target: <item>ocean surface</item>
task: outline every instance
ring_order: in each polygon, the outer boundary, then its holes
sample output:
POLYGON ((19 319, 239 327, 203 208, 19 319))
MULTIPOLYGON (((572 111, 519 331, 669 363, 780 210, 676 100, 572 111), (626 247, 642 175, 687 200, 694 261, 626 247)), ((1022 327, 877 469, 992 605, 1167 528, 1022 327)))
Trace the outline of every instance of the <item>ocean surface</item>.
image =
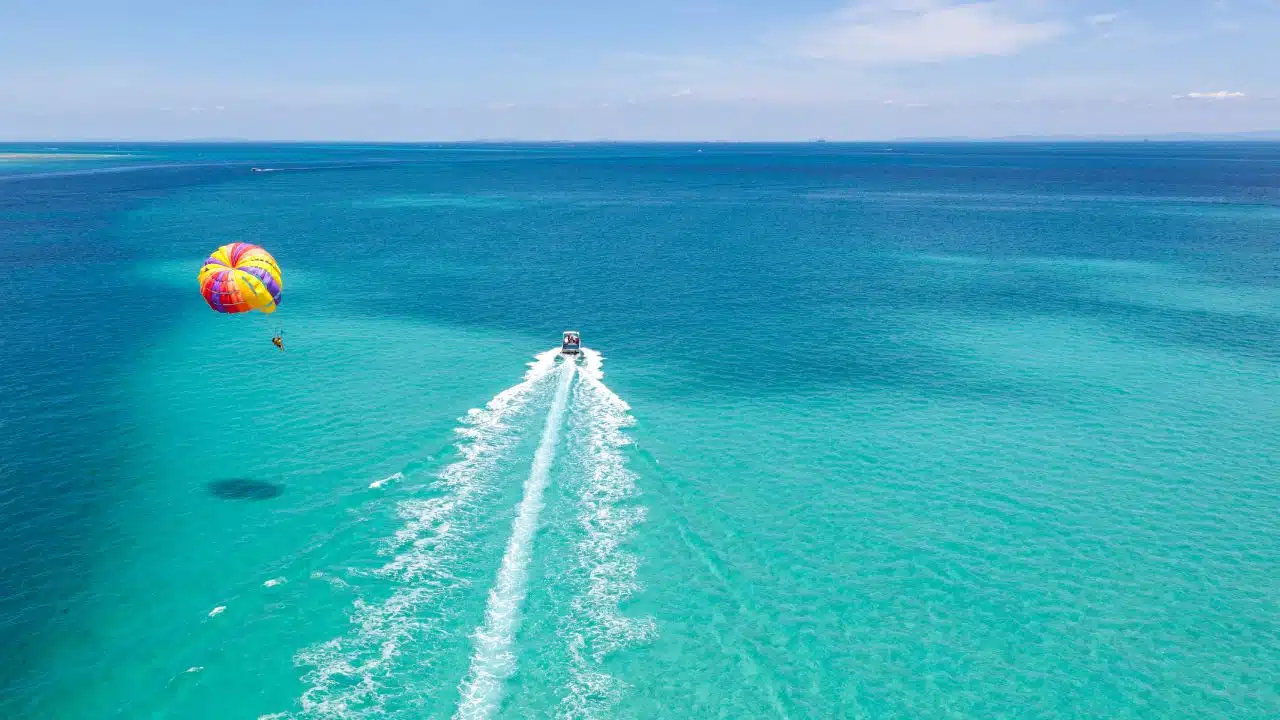
POLYGON ((1181 718, 1245 720, 1280 716, 1280 144, 661 145, 0 145, 0 153, 62 154, 0 163, 0 718, 46 719, 613 718, 1181 718), (232 240, 263 244, 283 266, 284 298, 275 315, 218 315, 202 301, 195 276, 207 253, 232 240), (561 363, 554 352, 563 329, 579 329, 588 351, 580 363, 561 363), (285 353, 269 342, 283 328, 285 353))

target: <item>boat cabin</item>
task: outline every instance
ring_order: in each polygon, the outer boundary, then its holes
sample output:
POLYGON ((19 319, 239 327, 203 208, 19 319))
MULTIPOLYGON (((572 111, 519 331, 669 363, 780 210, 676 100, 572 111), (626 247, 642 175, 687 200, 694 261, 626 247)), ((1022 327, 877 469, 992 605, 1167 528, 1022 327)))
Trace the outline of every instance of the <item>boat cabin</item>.
POLYGON ((580 351, 580 336, 577 331, 569 330, 563 333, 562 354, 571 355, 577 355, 580 351))

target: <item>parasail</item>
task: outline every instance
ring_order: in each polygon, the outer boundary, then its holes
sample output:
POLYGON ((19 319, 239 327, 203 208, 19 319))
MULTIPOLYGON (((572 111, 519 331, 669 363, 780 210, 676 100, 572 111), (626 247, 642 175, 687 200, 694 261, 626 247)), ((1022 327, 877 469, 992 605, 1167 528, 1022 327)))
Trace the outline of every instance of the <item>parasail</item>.
POLYGON ((257 310, 263 313, 272 313, 280 303, 283 285, 281 272, 275 260, 265 249, 253 244, 237 242, 221 246, 207 258, 201 268, 198 276, 201 293, 211 308, 221 313, 238 313, 257 310))

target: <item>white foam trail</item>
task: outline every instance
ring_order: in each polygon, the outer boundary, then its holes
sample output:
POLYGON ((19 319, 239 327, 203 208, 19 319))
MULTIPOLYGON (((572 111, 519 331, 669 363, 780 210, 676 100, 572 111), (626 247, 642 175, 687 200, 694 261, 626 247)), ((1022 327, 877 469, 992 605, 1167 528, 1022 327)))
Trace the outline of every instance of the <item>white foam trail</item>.
POLYGON ((461 698, 455 714, 458 719, 488 718, 498 709, 505 681, 515 669, 516 660, 511 650, 527 588, 528 568, 542 500, 560 436, 571 383, 576 371, 575 363, 565 362, 561 368, 557 388, 534 459, 495 583, 489 594, 483 626, 477 630, 470 671, 460 687, 461 698))
POLYGON ((380 488, 389 482, 399 481, 403 479, 403 473, 398 472, 378 480, 374 481, 369 484, 369 488, 374 489, 380 488))
MULTIPOLYGON (((519 438, 507 424, 523 410, 541 381, 554 371, 559 350, 548 350, 531 362, 522 382, 498 394, 481 409, 471 409, 458 429, 460 458, 441 472, 436 487, 444 494, 428 499, 409 499, 398 504, 397 513, 406 523, 383 548, 392 558, 375 572, 399 586, 383 603, 355 600, 350 634, 299 651, 294 660, 314 668, 302 678, 310 686, 299 699, 305 716, 329 718, 386 717, 389 681, 396 675, 394 661, 411 643, 421 644, 441 628, 445 595, 463 585, 450 571, 450 563, 461 551, 475 504, 491 484, 493 470, 519 438)), ((413 657, 421 665, 428 661, 421 651, 413 657)))
POLYGON ((584 364, 574 406, 574 446, 580 449, 583 474, 578 487, 577 520, 582 537, 575 547, 574 567, 570 574, 575 590, 570 611, 562 621, 560 634, 567 641, 570 660, 570 679, 557 716, 568 718, 609 718, 624 689, 620 681, 601 670, 606 657, 624 647, 650 639, 657 630, 651 618, 633 618, 623 615, 619 605, 639 589, 635 579, 638 559, 622 548, 636 525, 644 520, 644 508, 620 506, 636 495, 636 474, 627 468, 622 449, 631 442, 623 431, 634 423, 629 406, 603 383, 603 358, 598 351, 583 348, 584 364))

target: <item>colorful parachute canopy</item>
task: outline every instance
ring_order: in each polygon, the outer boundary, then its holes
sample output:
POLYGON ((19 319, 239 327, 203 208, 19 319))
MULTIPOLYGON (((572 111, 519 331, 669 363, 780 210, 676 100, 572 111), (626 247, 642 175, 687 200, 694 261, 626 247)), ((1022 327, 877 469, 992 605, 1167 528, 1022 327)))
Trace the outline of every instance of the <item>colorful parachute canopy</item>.
POLYGON ((210 307, 221 313, 238 313, 255 310, 265 313, 272 313, 280 302, 283 284, 281 272, 274 258, 265 249, 252 244, 236 242, 220 247, 205 260, 198 277, 201 292, 210 307))

